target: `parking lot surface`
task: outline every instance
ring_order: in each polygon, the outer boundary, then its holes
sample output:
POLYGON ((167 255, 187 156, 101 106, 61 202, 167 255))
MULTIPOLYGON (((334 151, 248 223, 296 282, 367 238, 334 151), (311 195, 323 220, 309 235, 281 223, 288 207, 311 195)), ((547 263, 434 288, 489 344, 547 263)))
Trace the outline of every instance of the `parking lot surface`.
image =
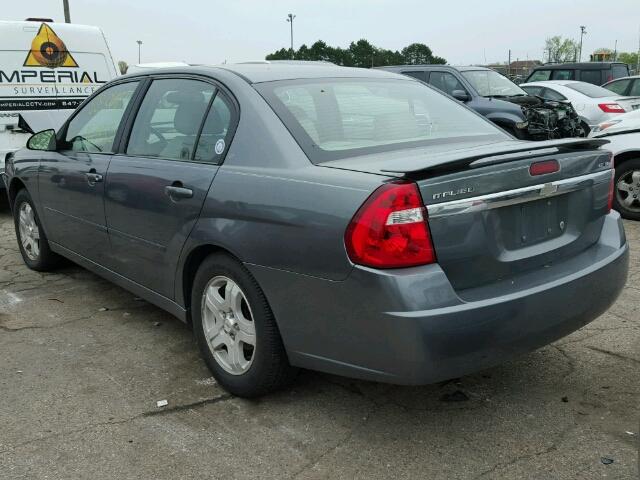
POLYGON ((303 371, 289 389, 252 402, 230 396, 215 384, 199 355, 189 327, 148 303, 78 267, 72 265, 50 275, 30 271, 21 262, 6 201, 0 207, 0 479, 78 479, 295 478, 562 479, 638 479, 640 379, 640 223, 625 223, 631 248, 631 270, 626 288, 610 311, 569 337, 500 367, 441 384, 411 388, 364 382, 303 371), (157 407, 159 400, 167 400, 167 407, 157 407))

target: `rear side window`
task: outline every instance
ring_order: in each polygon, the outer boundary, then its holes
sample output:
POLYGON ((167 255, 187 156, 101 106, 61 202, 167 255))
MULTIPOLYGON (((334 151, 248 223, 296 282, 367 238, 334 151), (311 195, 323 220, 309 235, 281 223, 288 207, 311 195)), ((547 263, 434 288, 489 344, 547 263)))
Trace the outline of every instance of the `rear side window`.
POLYGON ((427 75, 425 71, 403 71, 402 74, 415 78, 424 82, 428 81, 427 80, 427 75))
POLYGON ((613 65, 611 74, 613 79, 625 77, 629 75, 628 68, 626 65, 613 65))
POLYGON ((590 83, 596 85, 600 85, 603 83, 602 76, 602 70, 582 70, 580 73, 580 80, 584 82, 590 83))
POLYGON ((454 90, 458 90, 467 93, 466 90, 459 80, 451 73, 447 72, 434 71, 430 73, 429 84, 450 95, 452 95, 454 90))
POLYGON ((213 102, 207 115, 198 143, 195 154, 194 160, 204 162, 215 164, 219 164, 224 156, 230 140, 231 133, 232 113, 232 109, 228 101, 218 93, 213 102))
POLYGON ((551 75, 551 71, 549 70, 535 70, 527 80, 529 82, 544 81, 549 80, 551 75))
POLYGON ((604 88, 592 84, 581 82, 567 83, 565 86, 581 93, 589 97, 594 98, 599 98, 611 96, 611 91, 604 88))
POLYGON ((631 81, 630 79, 626 79, 622 80, 619 80, 611 83, 603 87, 612 92, 621 95, 625 92, 628 86, 631 81))
POLYGON ((629 95, 632 96, 640 96, 640 80, 638 79, 636 79, 633 84, 631 90, 629 91, 629 95))
POLYGON ((575 71, 573 70, 554 70, 552 73, 552 79, 557 80, 573 80, 575 77, 575 71))
POLYGON ((527 92, 527 94, 534 96, 538 96, 541 95, 542 87, 536 86, 522 86, 521 88, 527 92))
POLYGON ((111 86, 99 93, 86 104, 70 122, 67 128, 65 136, 65 147, 72 151, 97 153, 102 152, 113 152, 113 145, 117 131, 125 111, 137 87, 139 82, 129 82, 111 86))
POLYGON ((542 88, 541 96, 546 99, 556 101, 563 101, 567 99, 563 95, 556 91, 550 88, 544 88, 543 90, 542 88))
POLYGON ((282 120, 311 160, 315 163, 349 156, 430 144, 443 139, 486 136, 501 139, 504 134, 490 123, 453 100, 420 83, 400 80, 338 79, 322 79, 318 80, 299 80, 276 82, 266 82, 255 86, 282 120))
POLYGON ((131 155, 163 158, 173 160, 192 160, 198 134, 209 104, 216 90, 214 86, 208 83, 196 80, 186 79, 161 79, 154 80, 147 92, 138 112, 132 128, 127 149, 127 155, 131 155))

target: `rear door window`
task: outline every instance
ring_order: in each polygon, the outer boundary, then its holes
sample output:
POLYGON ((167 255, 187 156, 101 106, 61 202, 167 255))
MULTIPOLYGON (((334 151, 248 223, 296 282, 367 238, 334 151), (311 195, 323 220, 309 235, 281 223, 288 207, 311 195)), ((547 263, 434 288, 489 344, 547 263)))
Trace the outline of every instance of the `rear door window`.
POLYGON ((529 82, 545 81, 550 79, 551 74, 551 70, 535 70, 527 80, 529 82))
POLYGON ((199 131, 209 104, 216 90, 213 85, 202 81, 187 79, 160 79, 153 81, 147 92, 138 112, 132 128, 127 149, 127 155, 164 158, 171 160, 192 160, 199 131))
POLYGON ((602 70, 582 70, 580 73, 580 80, 584 82, 590 83, 596 85, 602 85, 602 70))
POLYGON ((609 84, 604 87, 608 90, 619 95, 624 95, 631 81, 630 79, 624 79, 622 80, 615 81, 609 84))
POLYGON ((640 96, 640 79, 635 79, 631 88, 628 94, 630 96, 640 96))
POLYGON ((555 80, 573 80, 575 77, 575 71, 573 70, 567 69, 563 69, 561 70, 553 70, 551 78, 555 80))

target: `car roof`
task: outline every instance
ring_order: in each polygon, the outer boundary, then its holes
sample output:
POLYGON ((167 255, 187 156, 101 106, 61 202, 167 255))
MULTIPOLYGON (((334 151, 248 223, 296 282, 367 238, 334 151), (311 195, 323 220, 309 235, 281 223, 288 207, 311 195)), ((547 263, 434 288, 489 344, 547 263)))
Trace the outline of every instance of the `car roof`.
POLYGON ((134 73, 125 75, 124 77, 133 77, 169 74, 189 74, 212 75, 223 70, 234 74, 248 83, 253 84, 272 81, 306 79, 337 78, 365 78, 394 79, 406 81, 418 81, 400 74, 373 69, 344 67, 324 63, 320 64, 314 63, 305 64, 297 63, 293 64, 283 63, 253 62, 247 63, 212 65, 189 65, 171 68, 153 68, 139 69, 134 73))
POLYGON ((229 64, 219 65, 215 67, 230 71, 240 76, 250 83, 257 83, 284 80, 323 78, 393 78, 406 80, 407 77, 375 69, 355 68, 338 66, 325 63, 321 64, 313 63, 306 64, 272 63, 246 63, 244 64, 229 64))
POLYGON ((573 62, 571 63, 562 63, 546 64, 534 67, 534 70, 545 70, 552 69, 550 70, 565 69, 581 69, 590 70, 605 69, 609 68, 613 65, 627 65, 622 62, 573 62))
POLYGON ((423 64, 419 65, 397 65, 391 66, 375 67, 375 69, 382 70, 395 71, 402 70, 406 71, 419 70, 446 70, 469 71, 478 70, 487 71, 492 69, 486 67, 478 66, 454 66, 450 65, 430 64, 423 64))

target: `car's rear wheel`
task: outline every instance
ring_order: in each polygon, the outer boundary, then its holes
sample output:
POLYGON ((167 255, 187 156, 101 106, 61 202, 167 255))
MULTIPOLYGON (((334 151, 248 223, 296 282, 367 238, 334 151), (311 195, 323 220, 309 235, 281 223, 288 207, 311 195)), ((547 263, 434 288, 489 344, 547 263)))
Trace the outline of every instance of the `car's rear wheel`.
POLYGON ((50 249, 49 244, 30 196, 26 189, 23 189, 18 192, 14 201, 13 210, 14 224, 19 247, 24 263, 31 269, 38 271, 50 271, 60 264, 61 258, 50 249))
POLYGON ((273 314, 263 293, 256 281, 241 263, 227 255, 215 253, 204 260, 195 277, 191 300, 193 327, 202 355, 218 383, 231 393, 245 397, 256 397, 278 389, 293 378, 295 371, 289 364, 273 314))
POLYGON ((635 220, 640 220, 640 158, 626 161, 616 166, 615 179, 615 183, 614 208, 625 218, 635 220))

